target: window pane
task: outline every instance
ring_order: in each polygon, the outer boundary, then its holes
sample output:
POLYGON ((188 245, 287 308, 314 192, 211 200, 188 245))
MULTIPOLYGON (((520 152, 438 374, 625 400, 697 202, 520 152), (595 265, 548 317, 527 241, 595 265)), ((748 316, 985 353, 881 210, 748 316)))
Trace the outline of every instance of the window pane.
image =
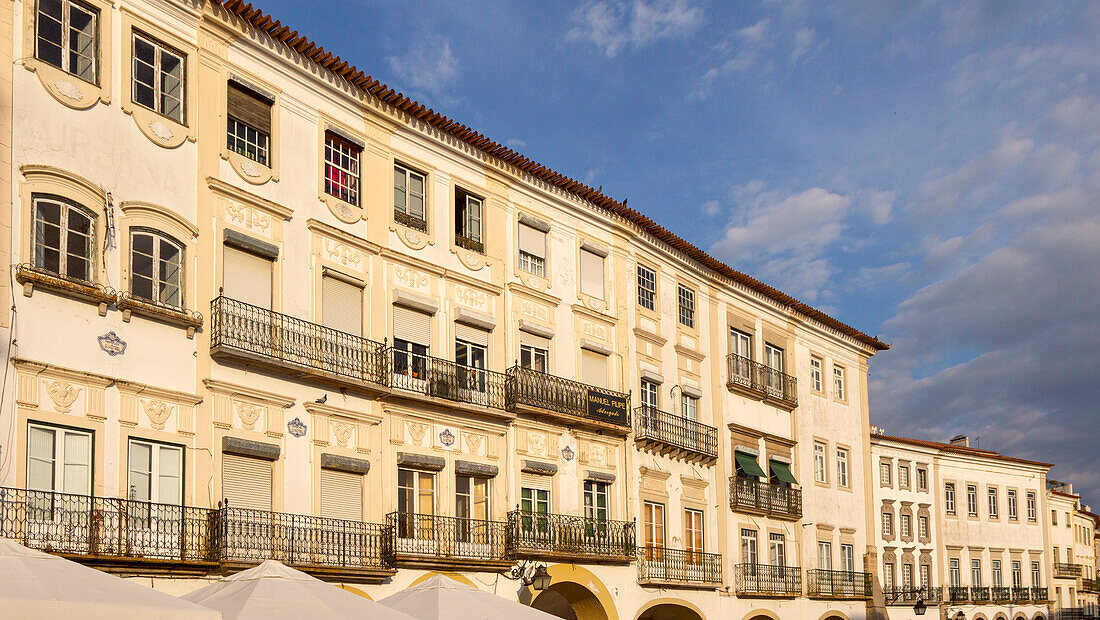
POLYGON ((90 436, 81 433, 65 432, 64 459, 65 457, 63 491, 67 493, 90 494, 90 436))
POLYGON ((147 501, 151 499, 150 494, 151 490, 150 485, 152 469, 152 445, 143 443, 131 442, 130 447, 130 462, 128 498, 138 500, 147 501))
POLYGON ((69 71, 85 80, 95 81, 95 71, 96 43, 95 39, 96 31, 95 17, 93 13, 75 4, 70 4, 70 40, 69 71))
POLYGON ((37 57, 45 62, 60 68, 62 67, 63 32, 62 17, 62 0, 40 0, 38 4, 37 37, 37 57))
POLYGON ((54 489, 55 436, 53 431, 36 427, 30 427, 28 435, 28 461, 27 484, 29 489, 36 490, 50 491, 54 489))

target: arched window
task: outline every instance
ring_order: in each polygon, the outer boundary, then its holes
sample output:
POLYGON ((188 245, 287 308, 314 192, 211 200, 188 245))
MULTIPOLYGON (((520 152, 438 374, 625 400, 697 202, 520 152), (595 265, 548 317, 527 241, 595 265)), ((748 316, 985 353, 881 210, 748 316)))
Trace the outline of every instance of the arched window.
POLYGON ((130 289, 133 296, 153 303, 179 309, 184 306, 183 291, 183 246, 176 240, 162 233, 147 229, 131 229, 130 289))
POLYGON ((33 267, 65 277, 86 282, 95 282, 93 257, 95 242, 94 216, 86 209, 72 202, 50 195, 35 195, 33 201, 34 222, 33 245, 33 267))

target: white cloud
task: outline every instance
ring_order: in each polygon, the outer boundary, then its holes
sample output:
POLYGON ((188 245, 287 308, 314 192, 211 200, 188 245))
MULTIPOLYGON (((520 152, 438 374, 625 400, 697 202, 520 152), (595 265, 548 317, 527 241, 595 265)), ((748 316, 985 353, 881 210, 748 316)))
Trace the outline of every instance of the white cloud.
POLYGON ((526 147, 527 143, 521 139, 517 138, 511 138, 506 141, 506 145, 510 147, 519 148, 526 147))
POLYGON ((803 255, 816 252, 839 237, 851 202, 848 198, 816 186, 793 195, 783 196, 774 192, 766 192, 755 197, 754 203, 737 222, 732 223, 713 250, 738 260, 755 255, 778 255, 795 252, 803 255))
POLYGON ((628 46, 638 49, 651 45, 660 40, 684 36, 693 32, 704 23, 703 11, 686 0, 633 0, 629 3, 624 0, 587 0, 576 9, 571 16, 575 26, 566 33, 566 40, 572 42, 586 42, 595 45, 608 57, 613 57, 628 46))
POLYGON ((449 39, 441 37, 423 37, 415 47, 409 49, 406 54, 399 56, 391 56, 387 58, 390 68, 400 83, 408 85, 410 89, 430 94, 440 98, 448 98, 448 91, 455 82, 460 72, 459 64, 452 51, 449 39))
POLYGON ((721 205, 718 200, 710 200, 703 203, 701 209, 704 214, 709 217, 714 217, 719 213, 721 205))
POLYGON ((789 62, 792 66, 810 51, 811 47, 815 41, 816 36, 815 32, 812 28, 802 27, 796 33, 794 39, 794 46, 789 56, 789 62))

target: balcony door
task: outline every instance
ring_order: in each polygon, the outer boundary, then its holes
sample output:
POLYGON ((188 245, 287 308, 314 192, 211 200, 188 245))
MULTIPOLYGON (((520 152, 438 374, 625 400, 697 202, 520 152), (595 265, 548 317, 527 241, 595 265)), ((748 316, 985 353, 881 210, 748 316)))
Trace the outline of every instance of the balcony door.
POLYGON ((490 533, 490 478, 461 475, 456 477, 456 502, 455 515, 457 519, 456 539, 459 546, 459 555, 466 557, 489 557, 490 533))
POLYGON ((705 550, 703 516, 703 511, 692 509, 685 509, 684 516, 684 549, 687 553, 687 560, 691 563, 702 563, 705 550))
POLYGON ((436 551, 435 499, 436 495, 436 475, 432 472, 407 469, 398 469, 398 510, 400 514, 397 526, 398 550, 407 553, 418 553, 434 555, 436 551))
POLYGON ((751 336, 738 330, 730 328, 730 353, 736 356, 731 362, 730 371, 730 380, 747 387, 752 385, 752 366, 751 361, 753 357, 751 336))
POLYGON ((661 503, 646 501, 643 504, 643 517, 645 544, 645 557, 648 562, 660 563, 663 559, 663 550, 665 546, 665 506, 661 503))
POLYGON ((328 563, 353 562, 357 559, 370 557, 377 541, 359 525, 364 516, 364 474, 322 467, 320 471, 320 532, 314 532, 314 536, 320 535, 312 552, 328 563))
POLYGON ((489 335, 487 331, 460 323, 455 323, 455 363, 460 367, 457 378, 457 388, 460 392, 459 396, 461 401, 487 405, 488 401, 486 375, 485 370, 489 335))
POLYGON ((230 246, 223 246, 223 272, 222 295, 229 298, 269 311, 272 307, 273 263, 271 259, 230 246))
POLYGON ((393 386, 421 393, 428 393, 430 377, 427 358, 431 339, 431 315, 401 306, 393 306, 393 335, 392 380, 393 386))
POLYGON ((771 344, 765 344, 766 364, 768 368, 766 386, 769 392, 777 396, 783 396, 784 388, 782 374, 784 372, 785 354, 784 350, 771 344))
POLYGON ((364 354, 361 339, 363 332, 363 288, 346 280, 325 274, 322 278, 321 305, 321 324, 327 329, 323 332, 321 340, 315 344, 321 349, 313 354, 321 355, 324 370, 362 379, 364 354))
POLYGON ((184 527, 182 501, 183 447, 130 439, 128 453, 128 469, 127 542, 130 552, 142 556, 167 554, 170 558, 178 556, 184 527))
POLYGON ((29 545, 36 548, 48 546, 56 550, 86 552, 90 541, 89 520, 93 507, 90 495, 92 480, 92 436, 90 432, 39 425, 28 425, 27 478, 27 536, 29 545))
POLYGON ((268 258, 230 246, 223 246, 223 271, 221 296, 233 301, 223 303, 219 338, 224 344, 282 359, 281 340, 271 316, 273 279, 273 261, 268 258))
POLYGON ((522 536, 528 543, 545 544, 551 541, 550 518, 551 503, 549 485, 549 477, 539 477, 547 479, 544 481, 535 479, 525 480, 524 485, 521 490, 521 504, 520 502, 522 536))
POLYGON ((584 538, 589 539, 597 539, 596 545, 606 541, 607 533, 607 522, 609 518, 609 483, 595 480, 585 480, 583 492, 585 522, 584 529, 584 538))

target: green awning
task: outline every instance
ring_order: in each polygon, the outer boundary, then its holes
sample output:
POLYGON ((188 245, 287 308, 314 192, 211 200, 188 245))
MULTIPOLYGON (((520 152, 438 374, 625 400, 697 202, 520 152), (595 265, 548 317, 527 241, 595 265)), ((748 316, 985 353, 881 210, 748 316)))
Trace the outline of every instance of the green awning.
POLYGON ((735 458, 737 463, 747 476, 751 476, 762 477, 766 475, 760 467, 756 460, 752 455, 739 451, 735 453, 735 458))
POLYGON ((788 464, 779 461, 771 460, 770 465, 771 470, 776 479, 777 479, 781 482, 789 484, 799 484, 790 471, 788 464))

